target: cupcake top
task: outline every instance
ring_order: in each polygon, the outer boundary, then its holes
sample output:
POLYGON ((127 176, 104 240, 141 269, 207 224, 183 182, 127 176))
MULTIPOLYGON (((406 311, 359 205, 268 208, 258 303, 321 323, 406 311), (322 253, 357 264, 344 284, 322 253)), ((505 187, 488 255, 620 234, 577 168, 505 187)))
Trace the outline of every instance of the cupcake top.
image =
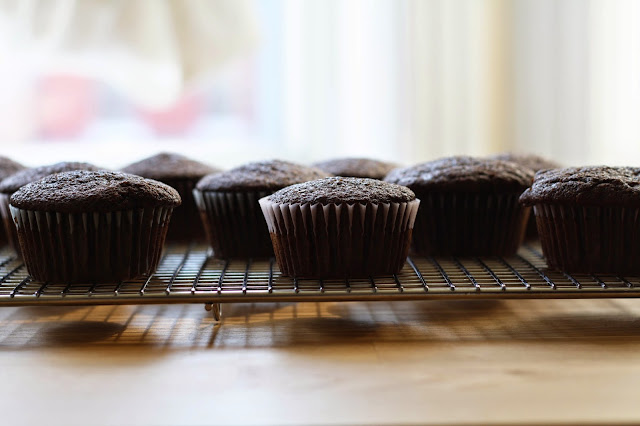
POLYGON ((166 184, 134 175, 119 172, 78 170, 50 175, 40 180, 25 185, 11 196, 10 202, 12 206, 27 210, 67 213, 108 212, 129 210, 148 207, 171 206, 177 206, 182 202, 176 190, 166 184))
POLYGON ((544 204, 546 203, 601 206, 640 206, 640 168, 630 167, 585 166, 541 171, 536 174, 533 184, 519 199, 524 205, 544 204))
POLYGON ((293 184, 325 177, 329 174, 316 168, 278 160, 271 160, 246 164, 227 171, 206 176, 197 184, 196 188, 201 191, 232 191, 237 192, 270 191, 276 190, 293 184))
POLYGON ((98 167, 88 163, 78 162, 61 162, 55 164, 26 169, 25 169, 14 174, 5 179, 0 182, 0 192, 7 194, 13 193, 26 184, 39 180, 51 174, 76 170, 90 170, 94 171, 99 169, 98 167))
POLYGON ((199 179, 209 174, 221 171, 213 167, 188 158, 179 154, 169 153, 160 153, 155 155, 131 164, 123 168, 121 171, 126 173, 133 174, 157 180, 170 179, 199 179))
POLYGON ((20 171, 26 168, 23 165, 3 156, 0 156, 0 180, 12 175, 19 171, 20 171))
POLYGON ((476 158, 464 156, 444 158, 410 167, 393 170, 384 180, 409 187, 414 190, 441 192, 447 191, 492 192, 497 193, 522 192, 531 184, 534 174, 531 170, 506 161, 476 158))
POLYGON ((490 157, 492 159, 514 162, 524 167, 526 167, 536 172, 540 170, 561 168, 562 166, 555 162, 536 155, 530 154, 501 153, 490 157))
POLYGON ((326 161, 314 163, 314 166, 331 174, 337 176, 382 179, 392 170, 398 166, 394 164, 372 159, 364 158, 342 158, 340 159, 334 159, 326 161))
POLYGON ((322 179, 291 185, 276 192, 268 197, 269 201, 280 204, 338 204, 345 203, 352 204, 357 203, 366 204, 391 203, 406 202, 415 200, 416 196, 409 188, 403 186, 368 178, 338 177, 330 177, 322 179))

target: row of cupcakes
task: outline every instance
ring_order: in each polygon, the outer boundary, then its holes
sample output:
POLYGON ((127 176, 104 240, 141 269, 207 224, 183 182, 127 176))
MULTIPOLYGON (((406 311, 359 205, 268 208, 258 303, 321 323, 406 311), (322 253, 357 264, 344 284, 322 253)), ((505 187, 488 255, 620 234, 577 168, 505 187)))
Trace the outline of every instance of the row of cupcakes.
MULTIPOLYGON (((332 174, 317 168, 278 160, 252 163, 224 172, 175 154, 160 154, 125 167, 121 173, 106 171, 87 163, 61 163, 19 171, 0 182, 0 190, 6 228, 13 246, 23 258, 31 275, 37 280, 69 282, 118 281, 150 273, 155 269, 165 237, 175 241, 190 241, 207 235, 216 255, 222 257, 256 257, 273 256, 275 250, 268 232, 279 224, 275 221, 268 227, 259 200, 279 190, 301 182, 316 181, 332 174)), ((341 194, 348 207, 343 209, 311 209, 312 222, 335 230, 341 238, 321 238, 296 253, 317 253, 316 260, 304 269, 297 263, 295 269, 285 246, 285 242, 296 243, 295 239, 276 241, 276 255, 284 272, 293 275, 365 275, 396 272, 401 267, 407 255, 412 224, 418 202, 408 189, 370 179, 353 181, 335 178, 316 186, 324 192, 332 187, 350 188, 341 194), (395 200, 402 208, 382 212, 377 216, 392 224, 396 214, 404 231, 392 242, 387 239, 358 237, 351 223, 371 227, 375 234, 385 234, 375 229, 380 224, 371 222, 370 216, 382 201, 401 193, 403 199, 395 200), (342 249, 337 245, 352 240, 354 245, 342 249), (357 187, 363 187, 359 199, 353 198, 357 187), (363 211, 353 207, 370 203, 363 211), (345 238, 348 232, 354 236, 345 238)), ((323 168, 333 167, 341 174, 364 174, 382 178, 393 166, 381 162, 352 159, 322 164, 323 168)), ((340 204, 339 199, 333 199, 332 204, 340 204)))
MULTIPOLYGON (((190 181, 194 191, 181 192, 183 204, 191 202, 191 193, 200 213, 207 238, 216 256, 226 258, 270 257, 275 255, 282 272, 291 276, 326 277, 360 276, 398 272, 406 260, 411 235, 410 231, 418 204, 410 190, 380 180, 330 177, 334 174, 383 178, 395 165, 368 159, 344 159, 307 166, 278 160, 249 163, 224 172, 212 173, 190 181), (289 191, 288 195, 308 195, 316 199, 289 202, 281 198, 279 205, 267 200, 269 196, 283 197, 285 189, 289 191), (385 232, 387 225, 399 222, 396 232, 385 232), (302 194, 299 185, 309 185, 302 194), (364 227, 371 228, 371 232, 363 232, 364 227), (375 222, 378 205, 380 211, 375 222), (305 229, 303 224, 308 224, 311 228, 305 229), (401 198, 392 198, 400 194, 401 198)), ((154 157, 123 170, 167 182, 162 176, 148 174, 147 166, 161 160, 167 162, 167 157, 154 157)), ((194 227, 198 222, 193 216, 188 223, 171 223, 178 233, 191 234, 185 227, 194 227)))
MULTIPOLYGON (((174 211, 167 237, 168 241, 185 241, 202 240, 205 234, 219 257, 235 257, 268 256, 274 253, 257 201, 261 198, 289 185, 333 175, 382 179, 397 165, 380 161, 367 159, 342 159, 320 162, 311 167, 280 161, 261 162, 244 165, 226 172, 176 154, 163 153, 132 164, 121 171, 160 181, 176 189, 183 201, 182 206, 174 211), (194 189, 197 184, 198 188, 195 193, 200 205, 200 210, 194 201, 194 189), (199 221, 199 210, 203 213, 203 221, 199 221), (207 228, 205 233, 202 224, 207 228)), ((9 197, 22 186, 51 174, 75 170, 99 170, 96 166, 87 163, 66 162, 23 170, 0 183, 0 197, 4 202, 0 203, 11 245, 18 251, 19 247, 14 225, 9 212, 9 197)), ((505 159, 517 162, 524 167, 533 169, 550 165, 539 158, 532 156, 511 156, 505 159)), ((421 182, 405 183, 417 191, 421 182)), ((443 254, 445 250, 442 244, 436 253, 443 254)), ((419 167, 413 167, 413 172, 419 171, 419 167)), ((444 172, 450 173, 447 168, 445 163, 444 172)), ((471 247, 472 252, 480 251, 471 247)))
POLYGON ((390 163, 365 159, 346 159, 317 163, 310 167, 277 161, 253 163, 202 178, 193 191, 212 247, 220 257, 243 257, 275 255, 282 271, 290 275, 315 277, 352 276, 396 272, 402 267, 411 238, 413 252, 422 255, 474 256, 507 256, 516 252, 526 235, 532 237, 539 233, 544 253, 550 266, 567 271, 640 273, 636 204, 640 199, 640 168, 602 166, 562 168, 557 163, 532 155, 504 154, 488 158, 450 157, 402 168, 390 163), (389 229, 404 235, 389 236, 389 229), (320 178, 328 173, 342 177, 320 178), (262 208, 262 216, 256 207, 259 202, 262 208), (381 179, 384 183, 366 178, 381 179))
MULTIPOLYGON (((275 256, 283 273, 301 277, 362 276, 398 272, 406 258, 412 234, 414 252, 427 255, 507 255, 515 252, 522 241, 530 206, 534 205, 545 253, 551 266, 570 269, 634 271, 634 261, 621 261, 603 222, 581 220, 578 211, 587 199, 591 209, 603 181, 616 197, 633 201, 637 173, 628 168, 606 168, 556 169, 550 179, 548 170, 540 173, 530 190, 534 168, 523 163, 535 161, 533 157, 490 158, 452 157, 399 169, 390 164, 364 159, 339 160, 311 167, 280 161, 252 163, 224 172, 177 155, 163 154, 133 164, 122 170, 136 175, 102 171, 85 163, 67 163, 20 171, 0 182, 5 202, 10 196, 11 218, 6 231, 16 230, 29 272, 37 279, 70 282, 119 280, 150 273, 155 268, 168 229, 172 239, 192 239, 207 235, 216 255, 223 257, 275 256), (607 240, 610 256, 592 260, 595 249, 578 250, 590 222, 602 227, 590 244, 607 240), (331 174, 383 177, 387 182, 366 178, 327 177, 331 174), (569 211, 576 224, 570 233, 562 214, 569 211), (550 199, 565 208, 547 209, 550 199), (183 206, 176 210, 169 228, 169 217, 182 200, 183 206), (577 187, 574 174, 587 182, 577 187), (153 177, 170 185, 137 176, 153 177), (85 170, 49 175, 80 168, 85 170)), ((623 225, 613 233, 624 241, 625 248, 633 248, 631 215, 628 211, 623 225)), ((618 207, 610 199, 608 206, 618 207)))

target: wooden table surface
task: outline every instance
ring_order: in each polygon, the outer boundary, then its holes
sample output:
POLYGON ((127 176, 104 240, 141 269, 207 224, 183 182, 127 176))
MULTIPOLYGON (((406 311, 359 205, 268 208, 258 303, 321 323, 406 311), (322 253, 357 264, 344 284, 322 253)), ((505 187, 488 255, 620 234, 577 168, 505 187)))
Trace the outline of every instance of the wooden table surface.
POLYGON ((515 300, 507 301, 236 304, 224 306, 223 321, 217 326, 202 305, 0 308, 0 407, 3 424, 156 424, 275 424, 548 423, 640 423, 640 300, 515 300))

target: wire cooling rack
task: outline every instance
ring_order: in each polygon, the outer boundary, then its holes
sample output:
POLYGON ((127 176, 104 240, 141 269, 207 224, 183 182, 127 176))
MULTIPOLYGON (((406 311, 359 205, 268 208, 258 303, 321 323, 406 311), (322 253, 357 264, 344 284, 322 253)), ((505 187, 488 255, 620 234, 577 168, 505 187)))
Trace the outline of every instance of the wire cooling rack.
POLYGON ((522 246, 517 255, 505 258, 493 257, 437 258, 411 257, 399 274, 366 279, 348 280, 341 279, 324 280, 294 279, 281 275, 274 260, 222 260, 211 257, 205 246, 177 245, 168 247, 155 274, 148 278, 112 284, 63 285, 33 281, 28 275, 24 264, 7 248, 0 251, 0 306, 203 303, 219 319, 221 302, 341 301, 502 298, 563 298, 640 297, 640 277, 583 274, 573 275, 548 269, 538 245, 522 246))

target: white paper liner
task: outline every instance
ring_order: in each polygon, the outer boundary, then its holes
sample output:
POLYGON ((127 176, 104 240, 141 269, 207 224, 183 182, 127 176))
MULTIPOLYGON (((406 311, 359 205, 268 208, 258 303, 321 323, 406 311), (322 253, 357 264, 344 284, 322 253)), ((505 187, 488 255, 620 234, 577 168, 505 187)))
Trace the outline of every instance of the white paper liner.
POLYGON ((550 267, 572 272, 614 273, 621 274, 640 274, 640 209, 636 208, 616 207, 572 206, 542 204, 533 206, 544 255, 550 267))
POLYGON ((23 254, 23 258, 29 274, 35 279, 41 281, 72 283, 116 282, 151 274, 157 267, 161 254, 173 207, 146 208, 128 211, 100 213, 64 213, 29 211, 10 206, 11 213, 15 223, 23 254))
POLYGON ((402 203, 360 204, 276 204, 265 197, 259 201, 272 239, 276 256, 281 272, 287 275, 298 277, 320 278, 341 277, 350 278, 397 273, 401 269, 406 259, 411 239, 412 231, 420 200, 402 203))
POLYGON ((205 231, 215 256, 225 258, 272 257, 274 254, 266 223, 259 206, 258 200, 270 194, 270 192, 263 191, 251 192, 236 192, 202 191, 195 189, 193 193, 196 204, 200 212, 205 231))
POLYGON ((414 229, 413 250, 418 254, 448 256, 452 255, 469 256, 510 255, 516 252, 523 240, 530 208, 519 205, 519 194, 461 193, 450 192, 446 193, 416 193, 422 200, 422 207, 418 213, 414 229))

